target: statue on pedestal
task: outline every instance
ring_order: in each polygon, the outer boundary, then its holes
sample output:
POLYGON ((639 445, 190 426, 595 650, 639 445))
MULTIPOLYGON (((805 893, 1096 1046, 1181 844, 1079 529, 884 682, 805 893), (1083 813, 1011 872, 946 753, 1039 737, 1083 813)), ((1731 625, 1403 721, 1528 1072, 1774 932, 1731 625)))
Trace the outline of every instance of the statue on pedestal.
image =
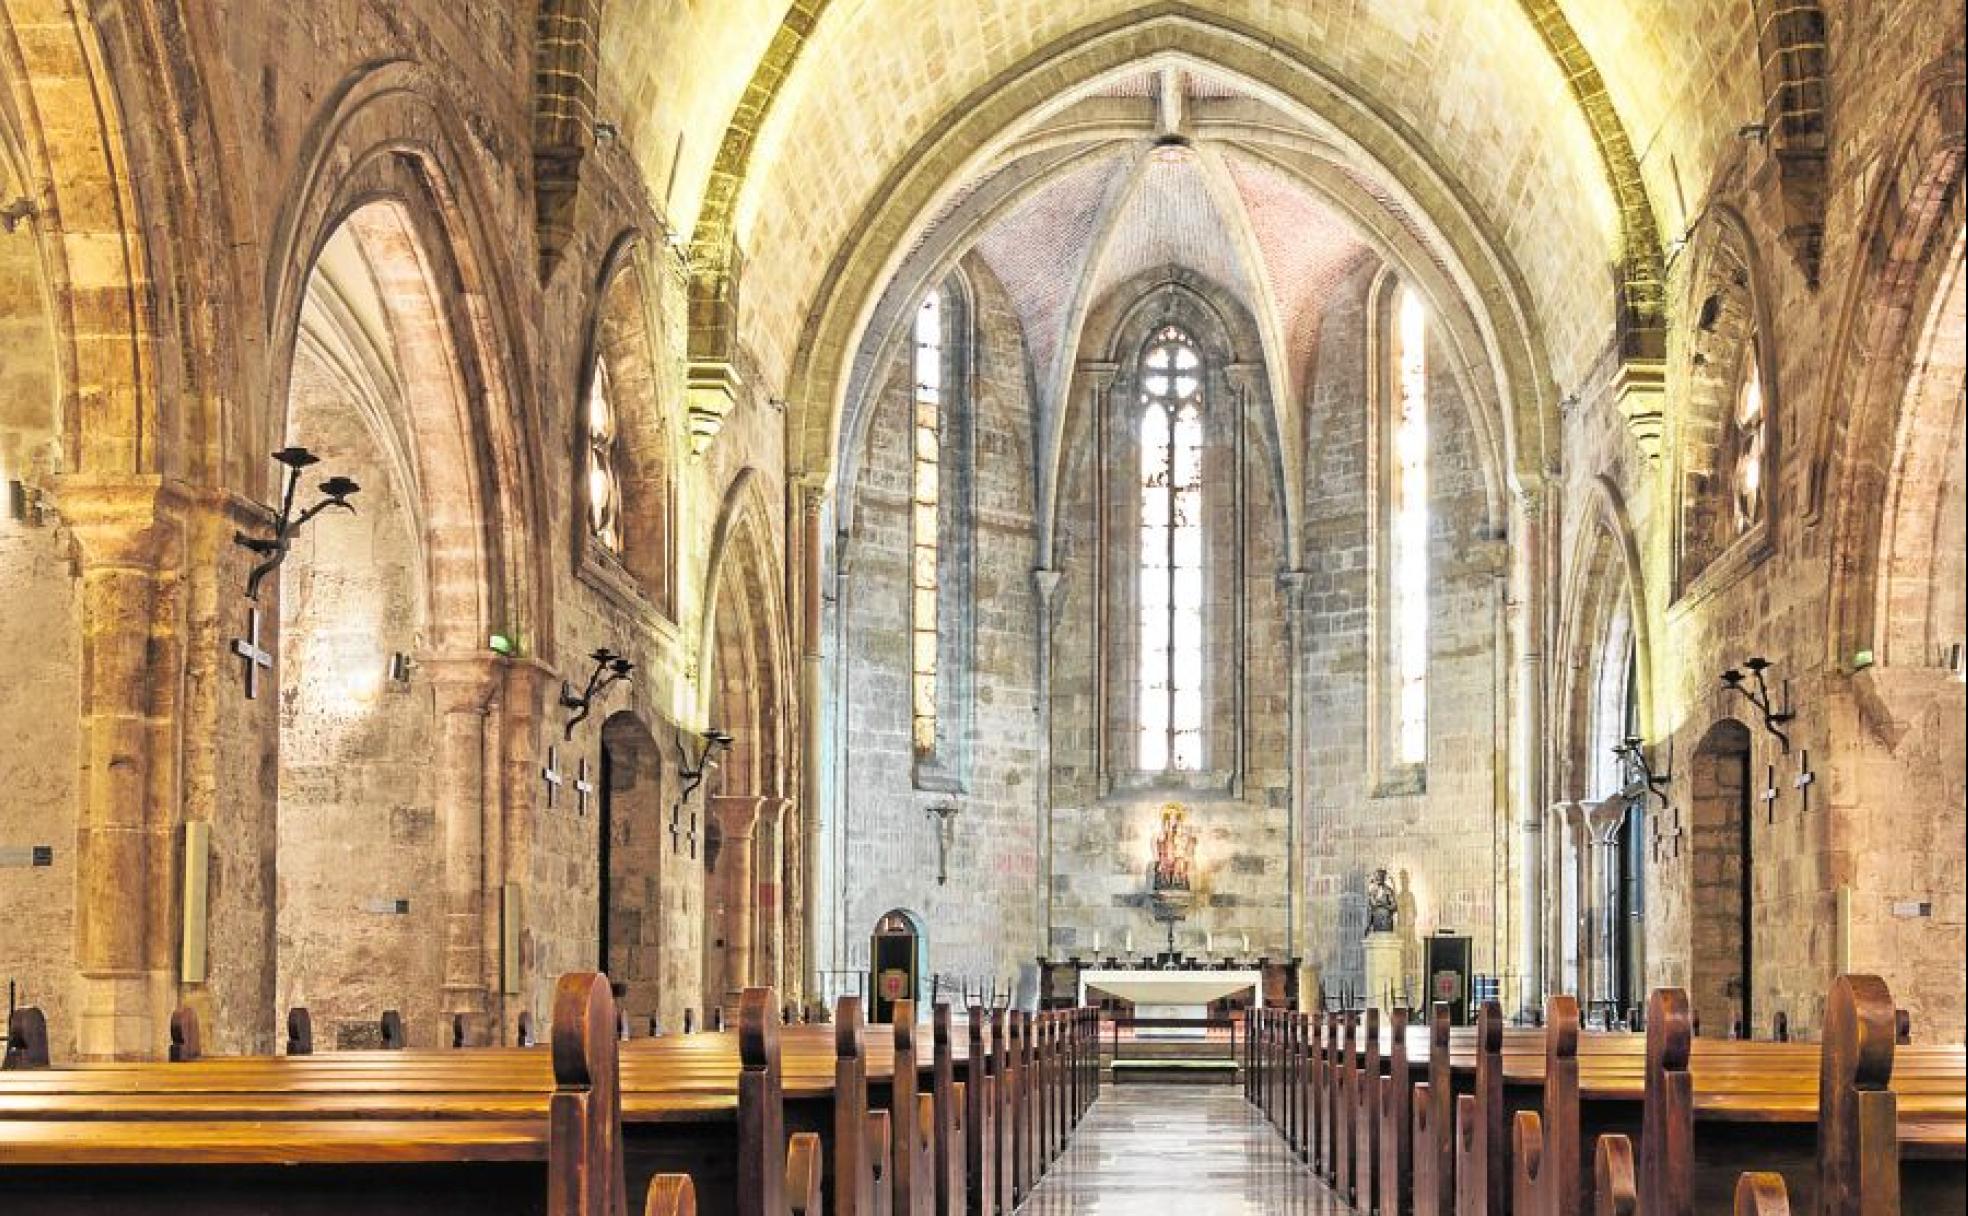
POLYGON ((1398 907, 1398 897, 1388 875, 1387 868, 1376 868, 1366 886, 1367 920, 1367 935, 1394 932, 1398 907))

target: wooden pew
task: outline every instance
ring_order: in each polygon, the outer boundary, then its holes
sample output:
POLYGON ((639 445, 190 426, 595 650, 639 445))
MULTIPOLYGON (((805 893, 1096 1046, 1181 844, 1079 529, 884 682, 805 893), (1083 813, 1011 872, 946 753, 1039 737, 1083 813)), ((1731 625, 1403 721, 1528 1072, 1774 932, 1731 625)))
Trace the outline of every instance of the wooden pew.
POLYGON ((926 1128, 921 1117, 916 1044, 916 1009, 914 1000, 898 1000, 893 1007, 894 1070, 891 1085, 891 1184, 894 1216, 933 1216, 935 1205, 933 1114, 926 1128))
POLYGON ((0 1070, 47 1069, 50 1065, 49 1043, 45 1016, 37 1006, 23 1006, 15 1009, 10 1016, 8 1027, 8 1043, 4 1058, 0 1058, 0 1070))
POLYGON ((938 1216, 963 1216, 966 1190, 965 1158, 967 1149, 966 1126, 966 1084, 955 1081, 955 1052, 951 1006, 940 1002, 932 1010, 933 1091, 935 1108, 934 1162, 936 1210, 938 1216))
MULTIPOLYGON (((389 1119, 335 1111, 332 1099, 308 1110, 309 1094, 235 1094, 207 1088, 209 1070, 227 1071, 232 1062, 183 1061, 165 1065, 110 1065, 98 1070, 48 1072, 28 1093, 52 1109, 71 1083, 95 1109, 49 1118, 12 1113, 0 1130, 0 1208, 21 1216, 161 1215, 191 1211, 219 1216, 278 1211, 309 1215, 334 1213, 614 1216, 624 1210, 617 1061, 611 1036, 612 1002, 601 976, 565 976, 557 992, 553 1089, 525 1093, 526 1116, 446 1104, 431 1092, 410 1095, 426 1108, 418 1119, 389 1119), (235 1104, 301 1098, 300 1106, 275 1119, 206 1117, 196 1110, 202 1095, 235 1104), (161 1116, 155 1108, 168 1099, 183 1109, 161 1116)), ((319 1070, 315 1060, 269 1057, 243 1063, 244 1070, 319 1070)), ((675 1182, 661 1187, 655 1212, 684 1211, 675 1182)))
POLYGON ((1820 1131, 1818 1142, 1818 1211, 1824 1216, 1887 1216, 1900 1210, 1901 1196, 1897 1101, 1891 1087, 1897 1038, 1897 1012, 1885 984, 1875 976, 1840 976, 1827 996, 1819 1091, 1820 1131))
POLYGON ((998 1188, 999 1210, 1009 1216, 1022 1196, 1019 1185, 1016 1146, 1016 1092, 1018 1084, 1016 1059, 1010 1040, 1012 1020, 1005 1009, 996 1009, 992 1015, 991 1071, 997 1079, 998 1114, 996 1128, 996 1151, 999 1174, 998 1188))
POLYGON ((175 1063, 197 1061, 202 1055, 202 1037, 196 1012, 188 1007, 179 1006, 170 1016, 168 1029, 169 1043, 167 1054, 168 1060, 175 1063))
POLYGON ((1000 1105, 997 1098, 998 1078, 992 1074, 986 1045, 986 1012, 979 1004, 968 1008, 967 1080, 964 1091, 966 1110, 964 1151, 965 1155, 966 1201, 964 1210, 971 1216, 995 1216, 999 1209, 998 1200, 999 1170, 997 1162, 997 1122, 1000 1105))
MULTIPOLYGON (((832 1194, 836 1216, 877 1216, 876 1195, 876 1165, 870 1149, 873 1138, 868 1117, 865 1034, 859 996, 840 996, 834 1026, 835 1060, 832 1194)), ((885 1126, 881 1142, 885 1149, 887 1139, 885 1126)))
POLYGON ((1409 1216, 1413 1203, 1412 1149, 1413 1141, 1412 1100, 1407 1053, 1408 1010, 1397 1006, 1390 1013, 1390 1050, 1388 1075, 1376 1078, 1381 1093, 1379 1142, 1380 1158, 1376 1184, 1377 1210, 1382 1216, 1409 1216))
POLYGON ((1356 1210, 1370 1213, 1376 1211, 1376 1176, 1380 1155, 1380 1011, 1376 1007, 1366 1011, 1363 1059, 1353 1074, 1353 1132, 1355 1147, 1353 1174, 1356 1210))
POLYGON ((289 1010, 286 1021, 286 1055, 291 1056, 308 1056, 314 1053, 311 1015, 307 1007, 297 1006, 289 1010))
POLYGON ((1578 1119, 1578 1046, 1581 1024, 1577 998, 1565 994, 1547 999, 1545 1020, 1547 1056, 1541 1112, 1518 1111, 1513 1122, 1513 1174, 1512 1199, 1514 1216, 1569 1216, 1580 1211, 1583 1199, 1578 1119))

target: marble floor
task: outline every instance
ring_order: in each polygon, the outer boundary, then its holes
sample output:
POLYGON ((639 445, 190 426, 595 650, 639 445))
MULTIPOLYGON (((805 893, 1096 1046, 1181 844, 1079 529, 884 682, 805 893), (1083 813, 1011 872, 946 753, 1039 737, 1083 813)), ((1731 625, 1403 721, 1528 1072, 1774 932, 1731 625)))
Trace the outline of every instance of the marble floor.
POLYGON ((1274 1129, 1243 1099, 1241 1087, 1131 1084, 1107 1087, 1073 1137, 1066 1151, 1018 1211, 1020 1216, 1333 1216, 1349 1211, 1304 1166, 1294 1161, 1274 1129))

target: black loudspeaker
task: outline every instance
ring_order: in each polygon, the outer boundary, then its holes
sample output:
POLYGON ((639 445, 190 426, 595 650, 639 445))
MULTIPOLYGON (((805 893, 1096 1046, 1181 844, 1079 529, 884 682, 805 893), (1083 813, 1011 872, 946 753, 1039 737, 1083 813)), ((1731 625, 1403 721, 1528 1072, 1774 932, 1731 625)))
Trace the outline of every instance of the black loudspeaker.
POLYGON ((1440 932, 1426 938, 1427 1000, 1431 1006, 1439 1001, 1450 1004, 1453 1025, 1466 1025, 1470 1023, 1472 938, 1440 932))

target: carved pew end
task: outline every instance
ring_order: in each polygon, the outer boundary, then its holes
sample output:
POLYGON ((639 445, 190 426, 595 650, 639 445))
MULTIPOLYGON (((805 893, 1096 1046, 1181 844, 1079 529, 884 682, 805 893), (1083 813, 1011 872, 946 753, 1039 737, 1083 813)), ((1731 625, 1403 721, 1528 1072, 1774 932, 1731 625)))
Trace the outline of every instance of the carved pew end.
POLYGON ((823 1161, 821 1140, 816 1132, 800 1132, 790 1136, 786 1161, 785 1184, 786 1199, 792 1216, 823 1216, 824 1206, 822 1191, 823 1161))
POLYGON ((697 1210, 694 1185, 687 1174, 665 1174, 652 1178, 646 1199, 643 1216, 696 1216, 697 1210))
POLYGON ((313 1045, 311 1015, 306 1007, 297 1006, 289 1010, 286 1023, 287 1037, 286 1054, 290 1056, 305 1056, 313 1054, 313 1045))
POLYGON ((1734 1216, 1791 1216, 1786 1186, 1781 1175, 1773 1173, 1747 1172, 1740 1176, 1734 1198, 1734 1216))
POLYGON ((45 1014, 36 1006, 22 1006, 13 1011, 8 1023, 8 1044, 0 1070, 44 1069, 51 1066, 45 1014))
POLYGON ((172 1062, 189 1062, 198 1060, 201 1055, 201 1038, 199 1022, 194 1010, 181 1006, 172 1013, 169 1025, 170 1044, 167 1058, 172 1062))
POLYGON ((1605 1135, 1597 1140, 1595 1155, 1596 1202, 1595 1216, 1637 1216, 1640 1208, 1633 1150, 1630 1139, 1623 1135, 1605 1135))

